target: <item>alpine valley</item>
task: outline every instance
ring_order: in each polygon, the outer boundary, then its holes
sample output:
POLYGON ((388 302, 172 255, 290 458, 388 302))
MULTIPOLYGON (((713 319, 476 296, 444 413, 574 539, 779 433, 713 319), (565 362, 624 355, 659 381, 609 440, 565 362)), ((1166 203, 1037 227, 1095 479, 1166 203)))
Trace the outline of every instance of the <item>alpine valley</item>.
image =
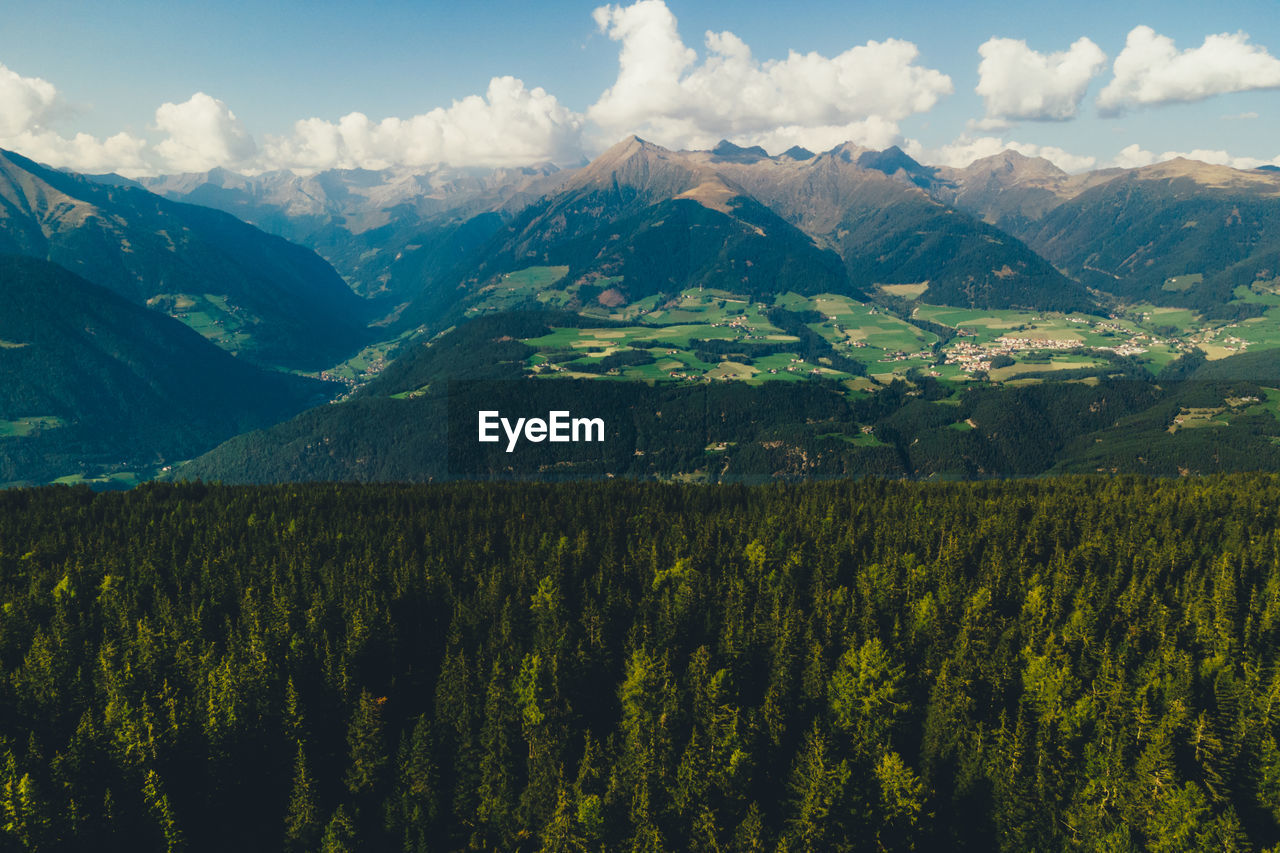
POLYGON ((896 148, 876 152, 847 143, 819 154, 797 147, 778 154, 722 142, 711 150, 674 152, 632 136, 576 168, 466 169, 181 174, 137 180, 54 171, 8 151, 0 159, 0 483, 131 484, 156 477, 232 481, 629 478, 734 481, 852 476, 964 479, 1103 471, 1171 475, 1280 468, 1280 171, 1235 169, 1179 159, 1141 168, 1067 174, 1048 162, 1007 151, 960 168, 927 167, 896 148), (523 445, 517 454, 474 444, 477 409, 544 413, 552 407, 603 418, 609 434, 601 446, 523 445))

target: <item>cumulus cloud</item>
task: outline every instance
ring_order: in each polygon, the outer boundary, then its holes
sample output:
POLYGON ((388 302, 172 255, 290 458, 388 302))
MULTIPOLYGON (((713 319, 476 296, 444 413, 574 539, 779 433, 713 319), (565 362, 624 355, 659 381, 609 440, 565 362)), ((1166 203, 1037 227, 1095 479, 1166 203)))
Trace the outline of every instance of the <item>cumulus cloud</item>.
POLYGON ((129 177, 136 177, 154 172, 146 156, 146 142, 126 133, 120 133, 103 140, 86 133, 77 133, 74 137, 68 138, 52 131, 25 131, 14 136, 0 139, 0 147, 16 151, 29 158, 56 168, 67 168, 81 173, 94 174, 113 172, 129 177))
POLYGON ((1104 114, 1114 115, 1134 107, 1201 100, 1219 94, 1280 87, 1280 59, 1271 56, 1265 48, 1250 43, 1248 35, 1242 32, 1208 35, 1200 47, 1178 51, 1172 39, 1157 33, 1149 26, 1137 26, 1128 34, 1126 45, 1113 63, 1114 79, 1100 92, 1097 103, 1104 114))
POLYGON ((82 132, 68 139, 46 125, 60 110, 62 103, 56 86, 40 78, 25 77, 0 64, 0 147, 18 152, 39 162, 90 173, 116 170, 134 176, 146 172, 143 154, 146 143, 124 132, 103 140, 82 132))
POLYGON ((1077 172, 1094 168, 1097 158, 1075 154, 1058 147, 1004 140, 1000 137, 988 136, 974 138, 962 135, 951 143, 935 149, 928 149, 914 141, 905 149, 908 154, 924 163, 962 168, 977 160, 1011 150, 1028 157, 1042 157, 1067 172, 1077 172))
POLYGON ((183 172, 203 172, 218 166, 235 166, 247 164, 258 149, 252 138, 225 103, 202 92, 197 92, 182 104, 164 103, 155 112, 156 127, 168 136, 154 147, 167 169, 183 172))
POLYGON ((1196 149, 1184 152, 1170 150, 1157 154, 1134 143, 1121 150, 1109 165, 1125 168, 1136 168, 1179 158, 1199 161, 1215 165, 1223 165, 1239 169, 1252 169, 1265 165, 1273 165, 1280 166, 1280 154, 1269 160, 1251 157, 1235 156, 1224 150, 1218 149, 1196 149))
POLYGON ((335 168, 423 167, 444 164, 459 166, 512 166, 549 161, 564 163, 580 159, 582 118, 541 88, 527 89, 522 81, 512 77, 493 77, 484 96, 471 96, 408 119, 390 117, 375 121, 357 111, 332 122, 317 117, 296 122, 292 135, 268 138, 261 148, 226 103, 201 91, 180 103, 164 103, 156 110, 153 130, 160 138, 155 144, 123 132, 103 140, 81 132, 68 138, 44 125, 61 104, 56 87, 44 79, 23 77, 0 64, 0 145, 46 164, 88 173, 115 171, 129 177, 177 172, 203 172, 218 166, 253 172, 273 167, 304 172, 335 168))
POLYGON ((39 128, 58 101, 57 90, 52 84, 40 78, 23 77, 0 63, 0 138, 14 137, 24 132, 39 128))
POLYGON ((1092 40, 1081 37, 1065 51, 1046 54, 1031 49, 1025 41, 1006 38, 992 38, 980 46, 979 83, 975 90, 985 100, 986 116, 985 127, 991 128, 1008 121, 1017 119, 1061 121, 1075 117, 1090 82, 1105 64, 1106 55, 1092 40))
POLYGON ((537 87, 527 90, 522 80, 509 76, 492 78, 485 97, 471 96, 409 119, 390 117, 376 122, 359 112, 351 113, 334 122, 313 118, 297 122, 291 136, 266 140, 263 162, 270 167, 310 171, 332 168, 386 168, 392 166, 418 167, 446 163, 457 166, 514 166, 546 161, 565 162, 580 157, 581 116, 560 104, 554 96, 537 87))
POLYGON ((601 6, 592 14, 601 32, 620 44, 619 72, 615 81, 586 112, 606 142, 633 132, 669 147, 707 147, 722 138, 769 147, 798 144, 820 149, 848 140, 883 148, 898 137, 897 121, 928 110, 954 89, 949 76, 917 64, 918 50, 911 42, 894 39, 871 41, 830 58, 814 53, 790 53, 785 60, 758 61, 740 37, 728 32, 705 34, 706 57, 703 61, 680 39, 675 17, 662 0, 641 0, 629 6, 601 6))

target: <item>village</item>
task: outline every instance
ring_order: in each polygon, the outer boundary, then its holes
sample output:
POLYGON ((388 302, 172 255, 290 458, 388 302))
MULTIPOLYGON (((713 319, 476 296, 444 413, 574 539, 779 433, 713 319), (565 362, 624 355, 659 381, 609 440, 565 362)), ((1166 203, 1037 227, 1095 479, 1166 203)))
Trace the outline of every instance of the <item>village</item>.
MULTIPOLYGON (((1162 343, 1158 338, 1145 334, 1136 334, 1124 343, 1112 346, 1098 346, 1086 347, 1085 343, 1077 339, 1057 338, 1037 338, 1004 336, 980 344, 972 341, 960 340, 945 351, 945 363, 957 365, 967 374, 991 370, 993 360, 1001 356, 1012 358, 1016 355, 1034 352, 1067 352, 1086 349, 1126 356, 1138 355, 1147 352, 1150 347, 1162 343)), ((1114 324, 1098 324, 1099 329, 1108 325, 1115 331, 1125 331, 1114 324)))

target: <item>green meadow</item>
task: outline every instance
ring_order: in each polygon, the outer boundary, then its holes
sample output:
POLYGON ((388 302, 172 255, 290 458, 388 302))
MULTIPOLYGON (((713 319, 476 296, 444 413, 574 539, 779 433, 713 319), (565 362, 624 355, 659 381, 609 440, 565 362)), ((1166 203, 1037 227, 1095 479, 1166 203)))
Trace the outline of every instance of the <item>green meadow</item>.
POLYGON ((58 428, 65 425, 65 421, 61 418, 54 416, 30 416, 11 420, 0 420, 0 438, 25 437, 37 432, 58 428))
MULTIPOLYGON (((960 364, 942 364, 947 353, 966 344, 998 352, 1002 337, 1047 342, 1046 346, 1008 352, 1014 363, 986 371, 987 381, 1027 384, 1048 373, 1106 367, 1107 358, 1083 352, 1092 348, 1121 349, 1155 374, 1192 346, 1199 346, 1213 359, 1262 347, 1280 349, 1280 287, 1238 287, 1236 300, 1267 306, 1267 315, 1230 324, 1209 325, 1191 310, 1145 303, 1117 307, 1113 316, 1003 309, 968 309, 928 304, 926 284, 882 286, 881 291, 913 302, 908 320, 889 312, 884 306, 830 293, 809 296, 787 291, 765 305, 733 291, 694 287, 671 297, 654 295, 633 303, 620 302, 624 288, 602 301, 597 297, 621 283, 620 279, 596 279, 588 301, 580 297, 584 283, 567 281, 567 267, 537 266, 506 275, 482 288, 469 314, 497 311, 533 302, 627 324, 616 328, 561 328, 525 342, 539 351, 530 361, 531 370, 558 376, 601 376, 592 366, 608 356, 641 349, 655 360, 648 364, 619 364, 607 375, 645 381, 689 380, 793 381, 820 376, 855 379, 824 364, 802 362, 800 351, 751 355, 750 347, 800 342, 771 323, 768 314, 775 307, 809 315, 808 328, 829 343, 836 354, 863 363, 868 377, 856 380, 871 387, 919 373, 953 384, 976 381, 960 364), (742 354, 698 355, 698 340, 736 341, 744 344, 742 354), (934 326, 953 328, 956 333, 944 344, 934 326), (1076 345, 1082 351, 1053 345, 1058 342, 1076 345)), ((1169 280, 1173 288, 1192 288, 1199 283, 1193 274, 1169 280)))

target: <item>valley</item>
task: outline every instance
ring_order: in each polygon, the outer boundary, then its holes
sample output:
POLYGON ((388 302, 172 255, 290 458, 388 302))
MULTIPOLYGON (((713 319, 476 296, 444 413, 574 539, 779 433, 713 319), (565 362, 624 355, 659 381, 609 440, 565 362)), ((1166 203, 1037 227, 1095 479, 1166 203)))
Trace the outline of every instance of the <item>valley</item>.
POLYGON ((883 285, 867 303, 841 294, 780 293, 766 302, 754 301, 749 294, 711 288, 687 289, 668 298, 652 296, 627 304, 621 296, 622 277, 567 283, 567 267, 533 267, 503 275, 479 290, 464 312, 468 318, 527 308, 566 310, 610 325, 555 329, 553 334, 522 340, 538 351, 528 360, 528 373, 542 377, 581 378, 599 377, 643 381, 792 381, 812 377, 843 380, 852 391, 869 391, 896 378, 909 380, 916 372, 951 383, 1041 381, 1062 370, 1104 372, 1118 359, 1132 359, 1154 375, 1174 360, 1198 347, 1210 361, 1258 349, 1280 348, 1280 297, 1243 287, 1233 302, 1264 307, 1265 314, 1231 322, 1204 317, 1191 310, 1141 303, 1115 306, 1109 315, 1009 309, 977 309, 928 304, 927 285, 883 285), (770 323, 769 313, 778 307, 803 316, 807 327, 837 354, 857 363, 841 370, 822 355, 809 364, 799 338, 770 323))
MULTIPOLYGON (((212 429, 146 430, 146 449, 120 430, 132 418, 90 403, 94 379, 71 382, 80 394, 41 398, 20 365, 83 362, 102 340, 59 326, 46 305, 0 343, 0 370, 21 393, 0 410, 0 482, 86 482, 101 488, 158 478, 226 480, 626 477, 717 480, 877 475, 926 479, 1042 475, 1067 471, 1129 471, 1174 475, 1272 466, 1280 364, 1280 175, 1182 161, 1069 176, 1046 161, 1006 152, 959 169, 922 165, 897 148, 875 151, 847 143, 817 154, 796 148, 779 155, 726 142, 702 151, 669 150, 632 135, 581 167, 424 172, 340 170, 305 176, 271 172, 249 178, 222 170, 135 182, 54 172, 14 154, 0 159, 0 249, 70 269, 156 317, 191 331, 231 359, 204 358, 207 379, 188 367, 149 386, 146 411, 199 412, 212 429), (558 461, 536 455, 512 467, 481 458, 446 459, 449 412, 496 379, 501 400, 599 398, 622 426, 606 456, 558 461), (246 380, 245 368, 261 371, 252 382, 297 380, 286 397, 254 395, 202 409, 190 391, 246 380), (683 412, 678 440, 646 411, 683 412), (74 218, 43 213, 52 199, 71 206, 74 218)), ((147 376, 159 354, 138 354, 129 368, 147 376)), ((120 360, 122 349, 92 356, 120 360)))

